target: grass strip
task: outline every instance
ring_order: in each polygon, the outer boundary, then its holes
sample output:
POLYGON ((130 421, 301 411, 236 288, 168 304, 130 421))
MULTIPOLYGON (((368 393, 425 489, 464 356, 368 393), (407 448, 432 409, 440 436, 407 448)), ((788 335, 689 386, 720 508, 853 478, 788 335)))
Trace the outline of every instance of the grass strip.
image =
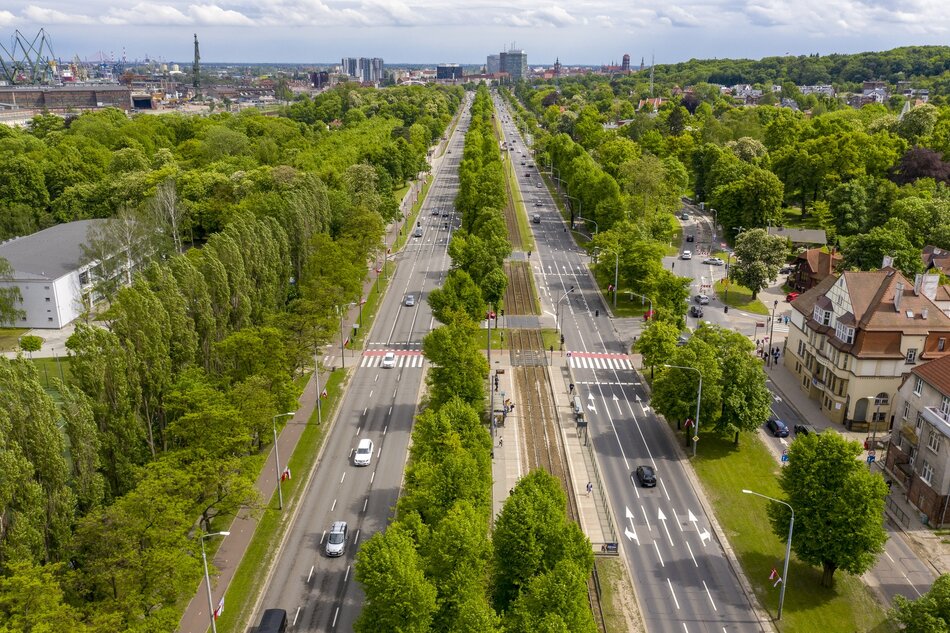
POLYGON ((753 299, 751 290, 741 285, 729 280, 727 285, 726 280, 720 280, 715 283, 715 291, 718 298, 724 303, 731 307, 755 314, 764 315, 770 314, 768 308, 757 299, 753 299))

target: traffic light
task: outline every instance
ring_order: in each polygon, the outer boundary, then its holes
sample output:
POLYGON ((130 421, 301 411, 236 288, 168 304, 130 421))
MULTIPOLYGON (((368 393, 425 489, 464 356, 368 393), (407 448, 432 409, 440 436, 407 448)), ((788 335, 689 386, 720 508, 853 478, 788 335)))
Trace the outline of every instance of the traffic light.
POLYGON ((504 317, 504 311, 502 308, 500 311, 500 316, 503 317, 504 317))
POLYGON ((563 345, 565 341, 565 338, 563 334, 560 337, 560 343, 563 345))

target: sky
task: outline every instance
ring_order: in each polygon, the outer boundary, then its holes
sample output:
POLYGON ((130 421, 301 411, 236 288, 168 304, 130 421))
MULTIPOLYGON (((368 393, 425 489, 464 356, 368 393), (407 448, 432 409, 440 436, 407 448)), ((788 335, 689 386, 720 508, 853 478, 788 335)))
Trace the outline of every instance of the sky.
POLYGON ((0 43, 9 50, 16 30, 31 40, 43 27, 58 58, 134 60, 147 58, 188 64, 193 56, 193 34, 197 33, 203 62, 262 62, 299 63, 337 62, 343 57, 382 57, 388 63, 445 63, 484 64, 486 55, 513 47, 526 50, 530 66, 549 65, 558 57, 562 64, 619 64, 623 53, 630 53, 634 67, 653 56, 657 64, 709 58, 759 58, 768 56, 843 53, 886 50, 897 46, 950 43, 950 15, 943 0, 694 0, 675 4, 665 0, 575 0, 561 3, 538 0, 224 0, 197 3, 184 0, 4 0, 0 5, 0 43))

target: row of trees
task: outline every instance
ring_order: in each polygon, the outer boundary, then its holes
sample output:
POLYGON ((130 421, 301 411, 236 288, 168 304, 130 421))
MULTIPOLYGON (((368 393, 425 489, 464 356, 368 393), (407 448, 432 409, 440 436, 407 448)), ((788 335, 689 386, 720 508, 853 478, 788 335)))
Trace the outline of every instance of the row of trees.
MULTIPOLYGON (((368 261, 379 246, 392 189, 377 167, 363 162, 346 168, 330 186, 315 174, 284 165, 259 167, 255 175, 262 187, 248 185, 239 203, 222 205, 215 223, 224 226, 202 246, 176 255, 173 250, 147 249, 142 260, 154 259, 134 275, 132 285, 118 289, 104 318, 107 328, 80 323, 68 341, 70 360, 66 384, 58 385, 59 404, 40 387, 33 365, 24 359, 0 362, 0 464, 4 464, 0 509, 5 528, 0 534, 1 581, 18 600, 0 600, 0 628, 23 630, 46 627, 83 632, 174 630, 183 598, 194 593, 199 573, 195 539, 200 533, 226 527, 220 522, 243 506, 260 507, 261 501, 253 485, 275 413, 293 408, 298 391, 292 380, 335 330, 338 309, 359 298, 368 261)), ((91 243, 107 247, 112 231, 128 225, 144 235, 135 212, 109 221, 91 243)), ((240 182, 245 175, 235 172, 228 177, 240 182)))

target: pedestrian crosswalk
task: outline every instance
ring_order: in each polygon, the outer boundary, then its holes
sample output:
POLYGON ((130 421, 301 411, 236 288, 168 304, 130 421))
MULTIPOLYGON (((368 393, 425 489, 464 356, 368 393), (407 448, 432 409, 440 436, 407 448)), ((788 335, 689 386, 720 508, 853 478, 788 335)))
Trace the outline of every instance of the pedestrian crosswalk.
POLYGON ((629 370, 633 368, 630 358, 624 354, 591 353, 583 352, 567 352, 569 366, 573 368, 588 369, 629 370))
MULTIPOLYGON (((394 351, 396 368, 422 368, 425 360, 420 351, 394 351)), ((372 368, 381 366, 384 357, 389 350, 369 350, 363 353, 360 364, 360 367, 372 368)))

